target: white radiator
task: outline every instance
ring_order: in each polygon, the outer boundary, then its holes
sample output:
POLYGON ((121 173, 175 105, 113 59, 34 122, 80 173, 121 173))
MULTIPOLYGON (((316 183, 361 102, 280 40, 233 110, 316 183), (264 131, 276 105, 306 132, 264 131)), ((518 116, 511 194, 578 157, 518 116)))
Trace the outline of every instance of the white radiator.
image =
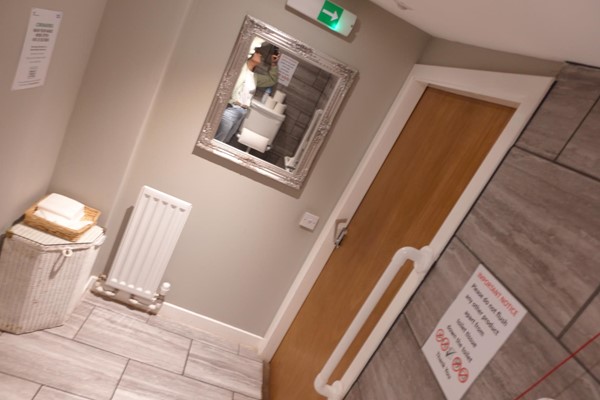
MULTIPOLYGON (((159 288, 163 275, 191 209, 191 204, 145 185, 140 192, 131 217, 117 252, 108 277, 100 278, 108 287, 103 288, 96 285, 95 292, 107 296, 115 296, 118 292, 123 291, 132 295, 125 301, 137 305, 142 302, 146 309, 149 302, 155 302, 159 293, 159 288), (113 288, 119 291, 111 290, 113 288)), ((155 311, 155 307, 149 307, 149 311, 155 311)), ((168 290, 167 283, 164 291, 168 290)))

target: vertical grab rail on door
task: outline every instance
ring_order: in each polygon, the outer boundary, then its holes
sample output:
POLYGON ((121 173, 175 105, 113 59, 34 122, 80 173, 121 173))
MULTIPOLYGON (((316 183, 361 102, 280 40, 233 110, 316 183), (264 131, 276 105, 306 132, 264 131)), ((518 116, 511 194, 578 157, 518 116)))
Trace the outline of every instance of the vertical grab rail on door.
MULTIPOLYGON (((329 358, 322 370, 316 377, 314 381, 314 386, 317 392, 331 400, 341 400, 346 393, 346 389, 340 379, 330 385, 327 383, 344 355, 362 327, 400 269, 408 260, 412 260, 415 264, 413 270, 409 276, 413 274, 417 274, 417 284, 407 290, 412 290, 408 297, 414 293, 431 266, 434 260, 434 254, 432 250, 428 245, 420 249, 416 249, 411 247, 403 247, 396 252, 387 268, 367 298, 351 324, 329 358)), ((400 291, 405 287, 403 286, 400 291)))

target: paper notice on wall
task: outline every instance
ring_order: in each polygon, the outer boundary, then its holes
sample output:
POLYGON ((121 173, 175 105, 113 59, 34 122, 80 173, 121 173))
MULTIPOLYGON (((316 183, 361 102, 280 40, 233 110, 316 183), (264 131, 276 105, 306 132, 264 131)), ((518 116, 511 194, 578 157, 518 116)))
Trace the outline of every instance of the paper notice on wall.
POLYGON ((31 12, 28 26, 19 62, 11 90, 17 90, 42 86, 44 83, 62 17, 62 12, 53 11, 34 8, 31 12))
POLYGON ((456 400, 461 398, 476 378, 525 316, 526 310, 497 280, 483 265, 479 265, 475 272, 441 319, 424 345, 422 350, 447 399, 456 400))
POLYGON ((288 86, 295 72, 299 62, 292 58, 284 54, 282 54, 278 62, 279 75, 278 78, 278 83, 283 85, 288 86))

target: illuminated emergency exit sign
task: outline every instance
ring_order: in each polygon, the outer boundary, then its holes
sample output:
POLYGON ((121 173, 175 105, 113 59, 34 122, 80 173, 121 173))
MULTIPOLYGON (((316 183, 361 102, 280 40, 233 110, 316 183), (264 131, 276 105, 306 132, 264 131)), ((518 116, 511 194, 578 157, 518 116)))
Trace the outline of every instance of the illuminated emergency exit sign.
POLYGON ((356 16, 342 7, 328 0, 288 0, 287 5, 292 8, 328 27, 331 30, 347 37, 352 30, 357 18, 356 16))

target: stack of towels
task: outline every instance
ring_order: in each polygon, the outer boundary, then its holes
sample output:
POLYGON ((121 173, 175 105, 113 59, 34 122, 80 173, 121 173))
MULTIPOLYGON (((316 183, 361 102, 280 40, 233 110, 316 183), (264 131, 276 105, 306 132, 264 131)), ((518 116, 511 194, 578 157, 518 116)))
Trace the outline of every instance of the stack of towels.
POLYGON ((82 220, 85 215, 85 207, 82 203, 62 195, 56 193, 52 193, 38 203, 37 209, 33 214, 37 216, 58 225, 74 230, 78 230, 88 225, 93 224, 91 220, 82 220))
POLYGON ((272 109, 279 114, 283 114, 286 108, 286 106, 283 102, 286 96, 286 94, 278 90, 277 90, 273 96, 269 96, 263 99, 263 102, 267 108, 272 109))

